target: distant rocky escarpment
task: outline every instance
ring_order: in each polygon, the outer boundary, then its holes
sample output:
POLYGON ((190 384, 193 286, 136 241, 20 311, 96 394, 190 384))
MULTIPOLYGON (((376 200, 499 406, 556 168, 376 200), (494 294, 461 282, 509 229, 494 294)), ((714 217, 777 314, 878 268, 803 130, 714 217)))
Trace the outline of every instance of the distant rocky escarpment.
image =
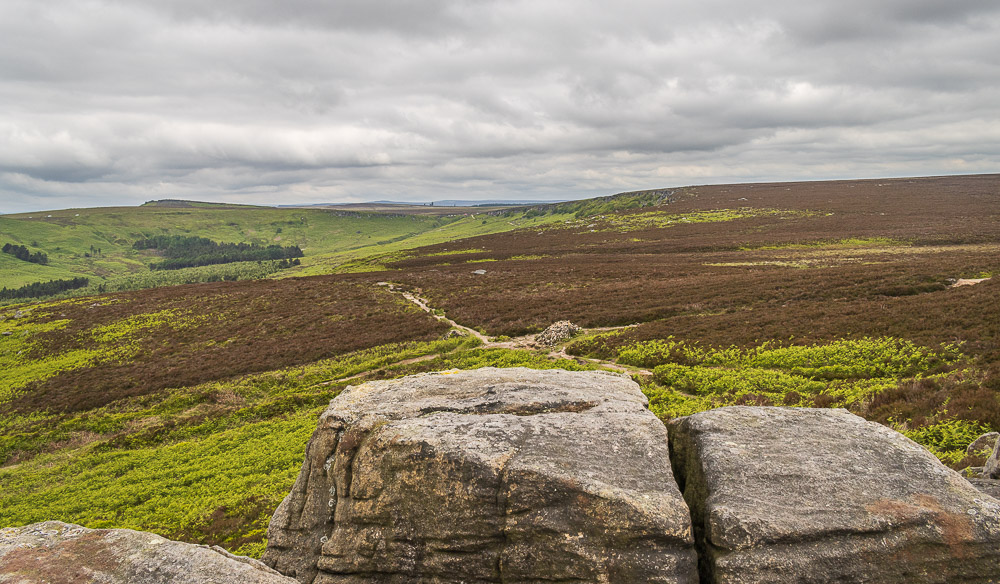
POLYGON ((350 387, 330 403, 308 445, 300 476, 271 521, 263 562, 280 572, 209 549, 124 530, 94 532, 54 523, 0 531, 0 582, 299 582, 308 584, 611 583, 702 584, 813 583, 1000 583, 1000 500, 993 497, 1000 481, 964 479, 903 435, 842 410, 762 407, 725 407, 672 421, 667 428, 651 413, 636 383, 612 373, 486 369, 426 374, 350 387), (110 557, 118 573, 168 574, 132 580, 22 577, 26 574, 76 574, 71 570, 103 570, 110 557), (104 533, 99 539, 127 542, 108 547, 89 534, 104 533))

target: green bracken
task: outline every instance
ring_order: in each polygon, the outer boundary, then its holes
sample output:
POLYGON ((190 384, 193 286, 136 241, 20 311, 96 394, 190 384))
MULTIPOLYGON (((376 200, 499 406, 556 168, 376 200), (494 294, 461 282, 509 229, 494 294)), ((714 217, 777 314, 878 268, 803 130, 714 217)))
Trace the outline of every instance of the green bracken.
MULTIPOLYGON (((152 531, 173 538, 221 545, 237 553, 258 557, 264 550, 267 521, 298 475, 306 443, 324 406, 348 384, 363 382, 366 377, 396 377, 421 371, 516 366, 578 370, 597 368, 524 350, 481 348, 477 338, 459 337, 432 342, 383 345, 306 365, 122 400, 95 410, 72 414, 42 413, 0 415, 0 456, 8 462, 0 471, 0 526, 19 525, 53 518, 92 527, 123 527, 152 531)), ((102 340, 126 340, 143 327, 160 326, 172 316, 165 311, 95 329, 94 335, 102 340)))
POLYGON ((982 434, 989 431, 989 428, 979 423, 966 420, 954 419, 948 419, 934 424, 914 429, 910 429, 902 425, 896 425, 895 429, 926 448, 947 464, 956 464, 966 456, 966 449, 969 444, 982 434))
POLYGON ((5 372, 0 381, 0 404, 15 397, 18 391, 33 382, 40 381, 65 371, 89 366, 99 363, 111 363, 126 360, 138 351, 137 342, 144 332, 156 327, 167 326, 177 329, 192 325, 196 317, 181 314, 178 310, 167 310, 134 316, 90 330, 85 348, 74 349, 58 353, 37 354, 35 338, 45 333, 63 328, 70 322, 64 319, 40 321, 31 313, 35 312, 47 314, 58 306, 59 302, 34 305, 30 312, 7 310, 0 325, 0 368, 5 372), (13 317, 19 312, 23 314, 19 317, 13 317))
MULTIPOLYGON (((923 376, 945 376, 960 369, 965 360, 959 344, 943 344, 936 348, 921 347, 907 340, 890 337, 847 339, 822 344, 796 345, 766 342, 753 347, 707 347, 669 337, 626 345, 616 350, 616 360, 621 364, 652 369, 652 380, 643 380, 643 388, 650 400, 650 409, 664 420, 726 405, 766 405, 844 407, 861 411, 877 394, 923 376)), ((962 420, 946 419, 938 424, 904 433, 927 447, 946 463, 957 463, 964 455, 964 448, 985 426, 962 420)), ((621 330, 590 337, 587 342, 600 344, 601 339, 617 337, 621 330)))
POLYGON ((707 210, 684 213, 672 213, 665 211, 649 211, 621 214, 596 215, 563 222, 555 225, 549 229, 586 229, 594 231, 611 231, 626 232, 642 230, 667 228, 675 225, 725 222, 760 217, 770 217, 786 219, 796 217, 807 217, 812 214, 804 211, 746 207, 748 208, 707 210))

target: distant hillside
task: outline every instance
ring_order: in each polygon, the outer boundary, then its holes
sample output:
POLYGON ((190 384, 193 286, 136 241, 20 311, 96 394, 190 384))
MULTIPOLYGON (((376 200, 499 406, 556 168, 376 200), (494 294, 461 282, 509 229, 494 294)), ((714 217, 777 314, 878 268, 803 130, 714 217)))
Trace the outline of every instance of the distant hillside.
POLYGON ((212 280, 258 278, 281 271, 293 274, 329 273, 346 261, 369 254, 446 241, 460 237, 500 232, 546 221, 542 219, 527 219, 517 213, 501 218, 483 214, 486 209, 440 214, 388 213, 363 209, 335 210, 305 208, 279 208, 167 200, 150 202, 142 206, 61 210, 0 216, 0 244, 30 247, 33 253, 44 254, 49 264, 27 264, 8 254, 0 254, 0 288, 15 288, 52 280, 90 278, 90 293, 212 280), (228 264, 213 269, 198 268, 178 270, 169 276, 149 274, 149 264, 159 261, 156 251, 133 249, 135 242, 163 235, 203 237, 220 244, 240 244, 298 246, 304 254, 299 267, 288 269, 275 264, 241 266, 228 264))
POLYGON ((389 215, 419 215, 442 216, 461 216, 491 212, 501 210, 515 210, 521 208, 516 206, 471 206, 467 207, 381 202, 371 202, 369 203, 325 204, 302 206, 286 206, 281 208, 292 208, 325 209, 335 211, 341 211, 363 213, 375 213, 389 215))
POLYGON ((678 198, 685 189, 653 189, 649 190, 625 192, 612 195, 575 201, 536 204, 528 206, 528 212, 539 213, 573 214, 577 217, 595 216, 604 213, 624 211, 646 207, 669 204, 678 198))
POLYGON ((321 203, 294 205, 277 205, 281 207, 324 207, 328 208, 339 207, 348 207, 358 205, 381 205, 411 207, 424 207, 428 206, 441 207, 500 207, 523 206, 546 204, 557 202, 563 202, 563 200, 553 201, 525 200, 492 199, 488 200, 440 200, 429 202, 408 202, 383 200, 355 203, 321 203))
MULTIPOLYGON (((986 452, 965 450, 978 435, 1000 427, 1000 175, 699 186, 455 217, 387 215, 304 209, 152 207, 80 210, 0 218, 0 238, 48 254, 49 267, 0 253, 0 268, 8 279, 22 270, 118 270, 134 265, 139 279, 149 258, 131 247, 138 236, 195 235, 214 241, 300 244, 305 265, 253 281, 220 281, 0 306, 0 528, 53 519, 95 527, 128 527, 253 555, 262 553, 269 518, 294 483, 320 412, 345 386, 416 373, 487 366, 611 370, 628 374, 641 385, 652 412, 663 420, 732 404, 841 408, 900 431, 957 470, 983 464, 986 452)), ((244 277, 204 265, 188 273, 201 278, 244 277)))
POLYGON ((165 199, 161 200, 155 200, 146 202, 141 206, 148 207, 194 208, 246 208, 250 207, 267 208, 270 207, 243 204, 208 202, 204 202, 176 199, 165 199))

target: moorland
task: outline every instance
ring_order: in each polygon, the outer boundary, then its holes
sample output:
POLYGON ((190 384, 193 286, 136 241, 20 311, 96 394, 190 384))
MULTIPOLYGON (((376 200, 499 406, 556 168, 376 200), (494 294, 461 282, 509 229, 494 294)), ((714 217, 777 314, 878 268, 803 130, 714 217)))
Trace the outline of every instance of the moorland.
POLYGON ((56 519, 92 527, 129 527, 256 556, 264 550, 267 520, 294 481, 319 412, 347 385, 427 371, 488 366, 619 370, 634 376, 650 399, 650 409, 663 419, 730 404, 841 407, 905 433, 955 469, 981 464, 984 453, 966 454, 967 444, 1000 425, 1000 238, 1000 174, 950 177, 702 186, 653 190, 567 203, 437 214, 252 207, 175 202, 131 208, 83 209, 0 216, 0 241, 46 255, 46 265, 0 253, 0 287, 14 288, 50 279, 87 278, 89 284, 48 297, 6 300, 0 315, 0 527, 56 519), (223 250, 225 243, 300 249, 299 265, 280 259, 155 269, 165 252, 135 244, 159 236, 205 238, 223 250), (585 330, 556 346, 540 346, 533 336, 558 320, 570 320, 585 330))

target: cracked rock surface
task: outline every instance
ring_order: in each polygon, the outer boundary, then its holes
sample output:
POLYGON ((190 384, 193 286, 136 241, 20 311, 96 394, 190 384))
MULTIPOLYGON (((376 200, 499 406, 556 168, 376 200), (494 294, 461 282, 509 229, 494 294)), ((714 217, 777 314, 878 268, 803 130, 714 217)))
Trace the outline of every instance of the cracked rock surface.
POLYGON ((665 427, 650 411, 636 383, 622 376, 606 373, 483 368, 479 370, 418 375, 396 380, 371 382, 348 388, 329 405, 308 445, 304 465, 295 485, 272 518, 264 562, 304 583, 435 583, 566 582, 693 583, 698 581, 689 512, 672 476, 665 427))
POLYGON ((863 582, 880 583, 1000 583, 1000 501, 981 492, 923 448, 895 431, 840 410, 761 407, 728 407, 683 417, 670 423, 671 452, 686 501, 691 506, 695 535, 698 540, 703 583, 863 582))
POLYGON ((55 520, 21 527, 0 529, 0 583, 9 584, 296 584, 296 580, 280 575, 257 560, 233 555, 219 548, 172 541, 154 534, 123 529, 89 529, 55 520))

